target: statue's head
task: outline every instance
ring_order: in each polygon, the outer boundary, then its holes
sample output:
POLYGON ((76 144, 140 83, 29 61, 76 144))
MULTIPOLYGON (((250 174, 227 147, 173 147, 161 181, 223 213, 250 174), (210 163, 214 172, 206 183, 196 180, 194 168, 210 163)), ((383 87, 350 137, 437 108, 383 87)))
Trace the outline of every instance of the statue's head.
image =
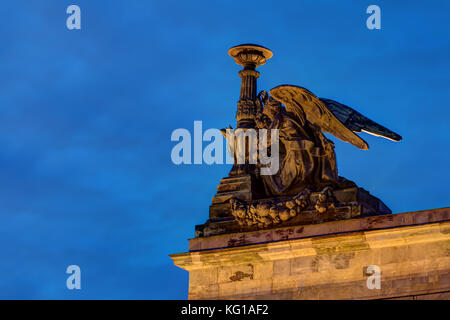
POLYGON ((284 110, 282 104, 273 98, 265 91, 262 91, 257 95, 258 101, 259 110, 256 116, 256 123, 258 128, 268 128, 274 119, 276 115, 284 110))
POLYGON ((274 119, 277 114, 283 111, 283 109, 282 104, 278 101, 269 96, 266 100, 264 104, 263 111, 263 113, 267 116, 272 120, 274 119))

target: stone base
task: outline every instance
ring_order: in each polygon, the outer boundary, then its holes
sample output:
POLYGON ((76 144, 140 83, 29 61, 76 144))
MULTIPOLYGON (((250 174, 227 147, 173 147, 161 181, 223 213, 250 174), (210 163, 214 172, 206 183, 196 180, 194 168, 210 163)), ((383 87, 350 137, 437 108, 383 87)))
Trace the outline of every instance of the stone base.
MULTIPOLYGON (((274 227, 314 224, 329 221, 340 220, 372 215, 387 214, 391 213, 390 209, 380 200, 361 188, 355 187, 332 191, 336 201, 334 208, 330 208, 325 213, 320 213, 312 207, 306 210, 289 220, 275 226, 274 227)), ((228 233, 233 233, 258 230, 258 226, 240 226, 231 214, 231 205, 228 203, 218 203, 212 205, 210 209, 210 218, 205 224, 196 226, 196 237, 204 237, 228 233)), ((242 189, 242 183, 250 184, 250 179, 245 180, 241 177, 237 178, 225 178, 230 180, 225 183, 221 182, 220 187, 229 184, 233 186, 240 184, 242 189)), ((235 193, 233 192, 224 192, 220 202, 226 198, 227 202, 235 193)), ((312 204, 316 202, 320 192, 314 192, 311 195, 312 204)), ((260 201, 267 201, 267 199, 262 200, 242 199, 250 203, 256 203, 260 201)), ((284 200, 287 197, 281 197, 276 199, 284 200)))
POLYGON ((175 265, 189 271, 189 299, 450 299, 450 207, 432 210, 368 217, 301 226, 288 227, 191 239, 189 252, 171 255, 175 265), (380 269, 380 288, 367 286, 375 266, 380 269))
POLYGON ((219 219, 232 217, 231 212, 231 207, 229 200, 233 198, 239 199, 245 201, 250 201, 258 198, 263 191, 263 186, 258 184, 254 177, 248 174, 249 175, 244 175, 227 177, 222 179, 217 187, 217 192, 212 201, 212 205, 210 207, 210 219, 219 219))

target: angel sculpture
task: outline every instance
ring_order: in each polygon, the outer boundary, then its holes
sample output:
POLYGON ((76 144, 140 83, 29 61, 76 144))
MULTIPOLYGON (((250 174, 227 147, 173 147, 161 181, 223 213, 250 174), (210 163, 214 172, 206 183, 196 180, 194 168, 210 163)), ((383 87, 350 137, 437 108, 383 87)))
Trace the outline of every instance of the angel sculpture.
POLYGON ((305 88, 292 85, 281 85, 270 90, 270 96, 264 91, 259 94, 261 107, 256 117, 256 123, 259 128, 279 130, 280 148, 280 168, 277 174, 262 176, 267 193, 274 195, 294 194, 306 188, 341 187, 353 186, 354 184, 338 175, 333 142, 325 137, 323 132, 330 133, 342 140, 364 150, 369 148, 368 144, 361 138, 354 133, 363 131, 368 133, 395 141, 401 141, 401 136, 367 118, 351 108, 330 99, 319 98, 305 88))

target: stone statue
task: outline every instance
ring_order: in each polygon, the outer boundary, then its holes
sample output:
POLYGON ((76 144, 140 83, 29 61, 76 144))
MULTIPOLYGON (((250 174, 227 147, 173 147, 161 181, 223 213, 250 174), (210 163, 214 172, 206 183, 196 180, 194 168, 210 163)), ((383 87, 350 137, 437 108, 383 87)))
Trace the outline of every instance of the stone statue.
POLYGON ((270 90, 271 97, 264 91, 259 94, 262 106, 256 115, 256 124, 258 128, 273 129, 278 129, 282 153, 280 171, 274 175, 262 176, 268 194, 279 195, 299 191, 305 188, 314 189, 320 189, 326 186, 338 187, 352 183, 338 176, 333 142, 325 137, 322 131, 330 133, 344 141, 348 142, 361 149, 368 149, 367 143, 351 131, 363 131, 397 141, 401 139, 399 135, 361 115, 349 107, 328 99, 320 99, 305 88, 291 85, 281 85, 270 90))
MULTIPOLYGON (((276 173, 269 175, 260 174, 263 163, 234 163, 228 177, 222 178, 210 209, 210 218, 206 224, 197 226, 196 236, 205 236, 229 232, 239 232, 246 228, 264 228, 281 224, 303 224, 350 218, 365 215, 387 214, 392 212, 382 202, 354 183, 338 175, 334 145, 323 133, 328 133, 363 150, 368 150, 368 144, 354 132, 362 131, 396 141, 402 140, 400 135, 374 122, 348 106, 329 99, 319 98, 307 89, 293 85, 279 85, 268 92, 262 91, 257 95, 257 79, 261 74, 254 69, 266 63, 274 54, 268 49, 254 44, 244 44, 230 49, 229 53, 243 69, 239 73, 241 80, 241 89, 236 116, 238 129, 246 131, 252 129, 277 129, 279 138, 279 167, 276 173)), ((267 139, 267 149, 271 152, 271 141, 267 139)), ((236 140, 227 142, 236 147, 236 140)), ((245 160, 248 155, 245 149, 245 160)))

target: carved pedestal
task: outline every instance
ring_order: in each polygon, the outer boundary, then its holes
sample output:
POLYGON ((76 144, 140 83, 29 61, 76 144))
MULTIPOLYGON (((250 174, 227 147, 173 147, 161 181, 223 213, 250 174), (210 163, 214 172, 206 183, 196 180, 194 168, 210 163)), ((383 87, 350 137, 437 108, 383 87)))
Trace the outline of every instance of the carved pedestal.
MULTIPOLYGON (((323 222, 391 213, 390 209, 380 200, 361 188, 354 187, 338 190, 332 192, 332 199, 321 208, 322 203, 320 201, 321 192, 314 192, 308 195, 308 205, 294 216, 290 216, 285 220, 281 219, 278 223, 272 223, 267 227, 271 228, 289 226, 315 224, 323 222)), ((217 194, 210 208, 210 218, 205 224, 196 226, 196 237, 205 237, 228 233, 234 233, 258 230, 262 228, 256 224, 241 225, 237 219, 233 216, 231 206, 229 200, 234 197, 240 197, 241 200, 245 200, 246 205, 257 205, 258 203, 272 201, 279 204, 292 199, 291 197, 281 197, 270 199, 257 199, 251 198, 250 189, 251 181, 250 177, 242 176, 243 177, 227 178, 223 179, 221 183, 217 194)))

